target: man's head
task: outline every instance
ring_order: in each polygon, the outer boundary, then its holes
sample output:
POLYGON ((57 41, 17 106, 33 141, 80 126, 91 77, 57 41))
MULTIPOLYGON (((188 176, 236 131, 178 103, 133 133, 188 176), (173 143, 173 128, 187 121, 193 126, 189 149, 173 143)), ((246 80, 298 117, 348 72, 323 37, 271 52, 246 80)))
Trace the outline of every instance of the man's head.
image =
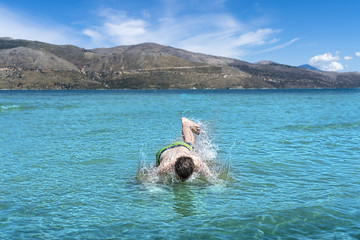
POLYGON ((191 157, 184 156, 177 158, 177 159, 175 163, 175 172, 178 178, 183 182, 189 178, 193 173, 195 166, 193 161, 191 157))

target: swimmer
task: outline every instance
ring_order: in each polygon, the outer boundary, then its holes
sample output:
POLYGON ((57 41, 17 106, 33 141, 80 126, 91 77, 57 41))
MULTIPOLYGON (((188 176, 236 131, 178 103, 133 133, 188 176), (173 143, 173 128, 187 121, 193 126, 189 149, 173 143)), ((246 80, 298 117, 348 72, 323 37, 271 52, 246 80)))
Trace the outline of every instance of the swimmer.
POLYGON ((156 161, 157 171, 159 174, 170 173, 174 172, 176 177, 183 182, 190 178, 193 172, 199 173, 204 176, 211 176, 212 174, 204 161, 192 151, 193 146, 195 141, 194 134, 199 135, 200 133, 200 126, 192 121, 184 117, 181 118, 182 126, 182 133, 184 141, 178 141, 174 143, 159 150, 156 156, 156 161))

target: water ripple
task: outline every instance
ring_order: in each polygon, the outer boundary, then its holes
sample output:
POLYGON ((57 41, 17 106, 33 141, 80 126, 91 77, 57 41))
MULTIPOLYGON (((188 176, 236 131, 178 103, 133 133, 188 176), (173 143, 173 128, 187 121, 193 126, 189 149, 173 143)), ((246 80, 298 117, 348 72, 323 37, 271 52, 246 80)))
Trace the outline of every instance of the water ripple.
POLYGON ((43 91, 2 92, 0 96, 0 200, 0 239, 163 239, 299 239, 360 239, 360 167, 359 160, 360 112, 360 94, 359 90, 275 91, 253 91, 43 91), (170 178, 161 180, 151 173, 156 152, 162 145, 182 137, 180 118, 184 115, 202 122, 204 138, 200 139, 198 145, 217 177, 209 181, 197 177, 186 183, 179 183, 170 178))

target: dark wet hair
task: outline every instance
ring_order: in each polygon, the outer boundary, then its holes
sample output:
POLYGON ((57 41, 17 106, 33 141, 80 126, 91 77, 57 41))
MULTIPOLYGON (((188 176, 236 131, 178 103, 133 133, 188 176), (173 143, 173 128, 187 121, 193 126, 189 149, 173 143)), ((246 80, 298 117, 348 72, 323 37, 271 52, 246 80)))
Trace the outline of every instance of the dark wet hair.
POLYGON ((182 156, 184 157, 178 157, 175 163, 175 171, 177 175, 183 183, 186 180, 193 174, 195 167, 194 163, 191 157, 182 156))

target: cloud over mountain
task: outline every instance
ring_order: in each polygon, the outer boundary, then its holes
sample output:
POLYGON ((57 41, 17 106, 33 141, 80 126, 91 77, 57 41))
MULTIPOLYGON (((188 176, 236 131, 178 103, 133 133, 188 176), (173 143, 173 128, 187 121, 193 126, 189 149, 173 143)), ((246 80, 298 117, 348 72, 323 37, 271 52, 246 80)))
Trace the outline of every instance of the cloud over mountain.
POLYGON ((279 47, 274 47, 275 43, 282 42, 276 36, 280 34, 283 30, 266 27, 263 27, 258 24, 251 23, 240 20, 225 12, 214 13, 186 14, 181 14, 172 8, 165 9, 163 15, 152 15, 149 13, 133 16, 129 16, 128 12, 109 8, 100 11, 98 15, 102 24, 95 25, 87 27, 81 32, 89 37, 94 43, 106 46, 136 44, 144 42, 154 42, 165 45, 170 45, 191 51, 223 56, 229 57, 240 58, 259 47, 266 48, 270 51, 285 47, 291 44, 297 40, 292 40, 286 43, 279 43, 279 47))
POLYGON ((309 64, 324 71, 339 71, 344 69, 344 66, 337 60, 340 60, 340 58, 336 52, 336 56, 329 52, 321 55, 318 55, 313 57, 309 60, 309 64))

